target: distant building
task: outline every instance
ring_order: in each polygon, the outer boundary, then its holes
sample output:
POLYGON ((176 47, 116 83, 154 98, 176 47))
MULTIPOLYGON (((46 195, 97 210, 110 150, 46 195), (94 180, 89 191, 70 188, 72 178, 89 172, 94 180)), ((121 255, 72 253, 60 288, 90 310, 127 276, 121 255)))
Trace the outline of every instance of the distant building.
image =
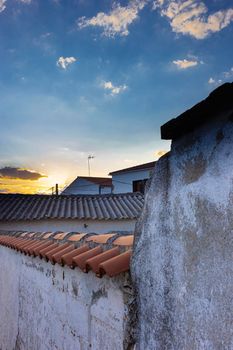
POLYGON ((112 193, 112 180, 111 178, 103 177, 90 177, 78 176, 72 183, 65 188, 61 194, 63 195, 84 194, 107 194, 112 193))
POLYGON ((112 182, 114 190, 113 189, 114 193, 118 193, 139 192, 144 193, 146 183, 148 179, 149 179, 154 168, 156 163, 155 161, 151 162, 135 166, 132 167, 114 171, 108 174, 112 176, 112 182))

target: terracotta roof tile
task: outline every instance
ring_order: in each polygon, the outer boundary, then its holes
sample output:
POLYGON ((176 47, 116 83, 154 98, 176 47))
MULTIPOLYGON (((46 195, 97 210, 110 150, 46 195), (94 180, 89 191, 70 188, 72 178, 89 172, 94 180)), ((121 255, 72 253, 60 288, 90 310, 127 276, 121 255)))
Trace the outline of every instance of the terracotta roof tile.
POLYGON ((47 233, 41 238, 45 239, 49 238, 52 234, 51 232, 47 233))
POLYGON ((71 268, 80 268, 83 272, 93 271, 99 278, 106 274, 107 276, 112 277, 129 270, 131 253, 131 249, 133 242, 133 235, 119 233, 97 234, 89 234, 70 232, 59 232, 51 233, 45 232, 27 233, 20 231, 13 232, 7 231, 0 231, 0 244, 31 256, 30 258, 39 257, 54 264, 66 265, 71 268))
POLYGON ((43 241, 42 240, 41 245, 38 246, 33 248, 32 251, 32 253, 31 254, 35 256, 40 256, 41 252, 45 249, 52 245, 53 244, 55 243, 53 241, 49 241, 45 240, 47 241, 43 241))
POLYGON ((55 242, 51 244, 51 242, 47 242, 49 243, 44 247, 38 251, 38 254, 40 258, 46 258, 46 253, 57 247, 58 247, 58 243, 55 243, 55 242))
POLYGON ((87 238, 86 241, 89 242, 87 241, 91 242, 90 241, 97 243, 106 243, 109 239, 115 235, 116 234, 100 234, 98 235, 92 236, 87 238))
POLYGON ((79 233, 81 234, 74 234, 67 239, 70 241, 79 241, 87 234, 83 233, 84 234, 79 233))
POLYGON ((55 235, 54 238, 60 240, 64 239, 66 237, 67 233, 59 233, 55 235))
POLYGON ((66 265, 70 267, 74 267, 73 260, 74 257, 85 252, 89 250, 89 248, 87 244, 85 244, 80 247, 70 252, 65 254, 61 257, 61 261, 62 265, 66 265))
POLYGON ((132 253, 132 251, 130 250, 121 254, 106 261, 101 263, 99 266, 99 275, 101 276, 105 274, 106 274, 110 277, 113 277, 123 272, 127 272, 125 271, 129 270, 130 260, 132 253))
POLYGON ((127 235, 129 236, 122 236, 117 238, 113 241, 113 245, 124 246, 131 246, 133 245, 134 237, 131 235, 127 235))
POLYGON ((52 249, 50 249, 45 253, 45 257, 52 262, 53 262, 53 255, 54 255, 59 252, 66 248, 71 244, 69 243, 63 243, 65 244, 60 244, 56 247, 52 249))
POLYGON ((102 248, 103 247, 100 246, 90 249, 83 253, 78 255, 73 258, 73 265, 76 266, 77 266, 85 272, 86 272, 86 261, 91 258, 101 253, 102 253, 102 248))
POLYGON ((58 263, 61 264, 61 259, 65 254, 69 253, 74 250, 74 246, 73 244, 69 244, 69 246, 63 247, 64 248, 58 251, 60 252, 56 252, 58 253, 52 255, 52 260, 54 263, 58 263))
POLYGON ((99 268, 101 263, 120 254, 120 251, 118 247, 116 247, 99 254, 96 256, 88 259, 86 262, 85 270, 87 271, 91 270, 95 272, 97 274, 99 274, 99 268))

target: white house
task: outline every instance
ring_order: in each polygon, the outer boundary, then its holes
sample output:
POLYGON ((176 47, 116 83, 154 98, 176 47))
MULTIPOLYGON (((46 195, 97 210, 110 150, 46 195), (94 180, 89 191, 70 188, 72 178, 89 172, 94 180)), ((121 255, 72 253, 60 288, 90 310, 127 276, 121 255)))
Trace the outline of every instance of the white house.
POLYGON ((112 181, 113 189, 114 193, 120 193, 139 192, 144 193, 145 185, 147 181, 150 177, 155 166, 156 162, 154 161, 152 162, 151 162, 123 169, 114 171, 108 174, 112 176, 112 181))
POLYGON ((112 180, 111 178, 103 177, 92 177, 78 176, 72 183, 65 188, 61 194, 63 195, 84 194, 107 194, 112 193, 112 180))

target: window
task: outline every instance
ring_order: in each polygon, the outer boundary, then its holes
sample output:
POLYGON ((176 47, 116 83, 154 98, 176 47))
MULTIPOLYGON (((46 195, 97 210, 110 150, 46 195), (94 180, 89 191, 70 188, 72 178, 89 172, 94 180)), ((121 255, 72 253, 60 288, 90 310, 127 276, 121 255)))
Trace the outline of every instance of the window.
POLYGON ((146 183, 148 179, 145 179, 141 180, 133 181, 133 192, 140 192, 144 194, 145 190, 146 183))

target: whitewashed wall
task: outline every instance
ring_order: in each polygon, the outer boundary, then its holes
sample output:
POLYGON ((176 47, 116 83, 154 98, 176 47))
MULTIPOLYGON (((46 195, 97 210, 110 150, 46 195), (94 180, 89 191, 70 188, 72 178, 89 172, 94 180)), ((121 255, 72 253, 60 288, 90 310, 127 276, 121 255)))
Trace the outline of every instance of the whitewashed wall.
POLYGON ((98 279, 92 272, 85 274, 78 269, 72 270, 66 267, 54 266, 38 258, 33 258, 23 255, 5 247, 0 246, 0 350, 6 350, 82 350, 92 349, 97 350, 119 350, 123 349, 125 323, 127 319, 127 307, 124 303, 124 296, 122 290, 124 281, 122 277, 112 279, 105 277, 98 279))
POLYGON ((133 192, 133 181, 140 180, 149 179, 152 170, 141 170, 139 171, 133 171, 125 173, 119 174, 113 174, 112 178, 112 182, 114 187, 114 193, 124 193, 133 192))
MULTIPOLYGON (((93 183, 85 179, 79 178, 78 178, 68 186, 62 193, 63 195, 78 194, 82 194, 87 195, 89 194, 94 195, 98 195, 99 193, 99 185, 93 183)), ((107 194, 111 193, 111 188, 107 187, 103 187, 105 188, 101 188, 101 194, 107 194)))
POLYGON ((72 232, 71 231, 77 232, 88 233, 105 233, 115 231, 134 231, 136 220, 81 220, 59 219, 50 219, 46 220, 24 221, 18 221, 0 222, 0 230, 8 230, 15 231, 22 230, 40 232, 51 231, 55 232, 56 231, 72 232))
POLYGON ((233 153, 233 122, 227 120, 227 115, 225 120, 214 121, 190 134, 185 135, 180 139, 173 142, 170 154, 160 159, 157 163, 149 190, 146 194, 144 209, 139 224, 137 225, 133 261, 131 269, 136 288, 139 320, 137 349, 144 350, 229 350, 233 349, 233 329, 232 325, 233 305, 233 153))

